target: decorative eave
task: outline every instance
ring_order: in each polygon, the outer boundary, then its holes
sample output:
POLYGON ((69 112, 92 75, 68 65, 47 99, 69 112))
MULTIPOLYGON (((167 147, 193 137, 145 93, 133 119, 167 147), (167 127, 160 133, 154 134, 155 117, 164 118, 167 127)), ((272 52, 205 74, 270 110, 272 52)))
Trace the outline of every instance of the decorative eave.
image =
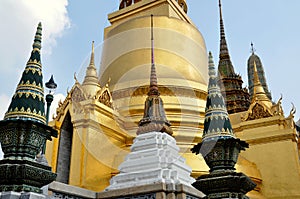
POLYGON ((272 117, 273 115, 273 114, 269 107, 268 107, 263 103, 259 101, 255 101, 255 102, 251 104, 244 118, 243 117, 243 121, 246 121, 259 119, 268 117, 272 117))
POLYGON ((80 84, 79 83, 75 83, 75 84, 72 88, 70 92, 71 96, 72 103, 73 102, 80 102, 85 100, 89 98, 87 97, 85 92, 84 91, 84 90, 80 84))
POLYGON ((112 109, 114 109, 113 104, 113 100, 112 95, 109 89, 109 85, 110 79, 105 86, 98 90, 94 97, 90 98, 87 97, 82 86, 77 79, 75 73, 74 75, 75 83, 69 92, 68 90, 67 92, 67 96, 63 102, 60 101, 56 110, 57 117, 53 118, 55 120, 60 120, 60 118, 64 115, 65 111, 70 103, 79 103, 83 102, 87 100, 92 100, 91 103, 94 103, 96 99, 99 102, 112 109))
POLYGON ((102 89, 98 91, 95 98, 101 103, 105 105, 110 108, 114 109, 113 104, 113 100, 112 95, 109 89, 110 77, 109 79, 104 87, 100 88, 102 89))

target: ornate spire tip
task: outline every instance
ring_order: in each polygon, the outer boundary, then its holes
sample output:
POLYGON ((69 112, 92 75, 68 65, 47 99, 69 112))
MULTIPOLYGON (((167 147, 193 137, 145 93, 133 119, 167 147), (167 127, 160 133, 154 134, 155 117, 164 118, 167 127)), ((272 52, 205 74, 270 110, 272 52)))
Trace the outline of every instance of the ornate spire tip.
POLYGON ((32 47, 33 47, 34 50, 36 48, 40 50, 41 48, 42 31, 42 24, 43 23, 39 22, 35 36, 34 42, 32 47))

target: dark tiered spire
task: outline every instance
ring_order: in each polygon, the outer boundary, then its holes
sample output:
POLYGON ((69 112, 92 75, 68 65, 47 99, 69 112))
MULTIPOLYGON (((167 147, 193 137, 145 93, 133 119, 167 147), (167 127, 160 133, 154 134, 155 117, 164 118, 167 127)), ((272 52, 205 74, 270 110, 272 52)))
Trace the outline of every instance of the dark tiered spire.
POLYGON ((144 113, 144 117, 140 120, 138 129, 137 134, 141 134, 151 132, 163 132, 167 133, 171 135, 173 134, 173 132, 170 126, 170 124, 166 117, 162 99, 159 96, 156 71, 154 59, 154 49, 153 26, 153 15, 151 15, 151 64, 150 85, 148 95, 148 96, 145 102, 144 113))
POLYGON ((229 114, 238 112, 247 111, 250 105, 248 89, 242 88, 243 81, 240 75, 239 75, 234 72, 234 68, 231 61, 227 44, 225 34, 222 12, 221 0, 219 0, 220 24, 220 45, 219 62, 218 69, 219 81, 218 83, 221 89, 221 91, 226 103, 227 110, 229 114))
POLYGON ((251 54, 248 60, 248 68, 247 66, 248 72, 248 83, 250 96, 250 100, 254 99, 253 98, 254 92, 254 73, 255 75, 254 68, 254 62, 256 65, 257 71, 259 80, 265 92, 269 99, 270 100, 272 100, 272 97, 267 85, 264 69, 261 61, 258 55, 255 54, 255 50, 252 42, 251 44, 251 54))
POLYGON ((233 66, 231 62, 230 56, 225 35, 225 31, 222 13, 221 0, 219 0, 219 5, 220 23, 220 46, 219 61, 219 65, 218 69, 221 76, 227 76, 235 74, 233 66))
POLYGON ((47 122, 45 118, 44 101, 44 92, 43 83, 42 68, 40 52, 41 48, 42 26, 39 22, 37 29, 34 40, 32 52, 22 76, 7 112, 6 113, 4 119, 7 120, 13 120, 17 119, 26 120, 31 120, 43 123, 47 122))

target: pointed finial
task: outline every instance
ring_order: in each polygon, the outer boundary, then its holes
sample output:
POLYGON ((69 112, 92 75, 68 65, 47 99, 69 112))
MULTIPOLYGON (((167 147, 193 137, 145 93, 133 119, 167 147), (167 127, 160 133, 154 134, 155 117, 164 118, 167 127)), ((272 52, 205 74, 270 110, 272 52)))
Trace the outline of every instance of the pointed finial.
POLYGON ((254 52, 257 50, 255 50, 253 42, 251 42, 251 53, 254 54, 254 52))
POLYGON ((90 63, 86 70, 86 75, 85 75, 83 83, 82 82, 83 89, 87 95, 88 96, 94 96, 97 91, 99 88, 100 87, 98 77, 97 70, 95 66, 94 59, 94 41, 92 41, 92 48, 90 60, 90 63))
POLYGON ((34 50, 36 48, 40 50, 41 48, 42 31, 42 26, 41 22, 39 22, 35 36, 34 42, 32 46, 34 50))
POLYGON ((225 33, 223 20, 222 13, 222 9, 221 0, 219 0, 219 7, 220 21, 220 34, 221 38, 225 38, 225 33))
POLYGON ((95 65, 94 62, 94 41, 92 41, 92 49, 90 61, 90 66, 94 66, 95 65))
MULTIPOLYGON (((222 11, 221 6, 222 8, 221 1, 222 0, 219 0, 219 4, 220 16, 223 16, 222 15, 222 11)), ((223 17, 221 17, 221 18, 222 18, 223 17)))
POLYGON ((215 77, 216 75, 214 63, 213 58, 211 51, 209 51, 209 66, 208 64, 209 70, 209 77, 215 77))
POLYGON ((219 4, 220 20, 220 44, 219 61, 218 70, 221 76, 228 76, 226 77, 234 76, 235 74, 233 66, 231 62, 230 56, 225 35, 225 30, 223 21, 222 14, 221 0, 219 0, 219 4))
POLYGON ((159 95, 157 80, 156 70, 155 66, 154 57, 154 43, 153 26, 153 15, 151 15, 151 67, 150 84, 150 88, 148 94, 148 96, 153 95, 159 95))

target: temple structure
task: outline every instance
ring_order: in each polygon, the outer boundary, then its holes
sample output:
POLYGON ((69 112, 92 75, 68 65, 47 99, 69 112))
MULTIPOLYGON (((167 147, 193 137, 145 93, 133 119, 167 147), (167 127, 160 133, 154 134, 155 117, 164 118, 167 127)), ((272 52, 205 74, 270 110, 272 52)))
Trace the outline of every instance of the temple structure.
POLYGON ((124 161, 119 167, 120 173, 113 177, 110 182, 110 186, 106 188, 103 192, 99 193, 100 198, 118 198, 122 192, 122 197, 133 198, 180 198, 184 199, 193 198, 203 198, 204 194, 192 188, 191 184, 196 180, 190 176, 191 168, 186 165, 184 159, 179 154, 179 148, 176 144, 176 140, 172 136, 173 132, 167 119, 165 113, 163 102, 159 95, 156 71, 154 60, 153 20, 153 15, 151 15, 151 41, 152 45, 151 50, 151 67, 150 84, 147 98, 145 102, 143 118, 139 121, 139 127, 137 131, 137 136, 134 140, 130 152, 126 157, 124 161), (124 194, 124 191, 129 189, 136 190, 139 194, 134 191, 124 194), (162 187, 169 187, 167 191, 162 187), (152 190, 155 185, 157 190, 152 190))
MULTIPOLYGON (((59 138, 48 144, 46 154, 51 165, 57 173, 59 180, 61 175, 65 176, 62 182, 98 191, 105 189, 109 184, 110 178, 118 173, 118 167, 128 153, 138 130, 138 125, 144 114, 144 98, 148 93, 150 68, 149 63, 151 51, 150 39, 150 17, 152 13, 155 22, 153 31, 160 36, 156 38, 154 51, 157 76, 161 82, 157 86, 160 92, 160 96, 164 101, 164 109, 168 121, 164 125, 172 124, 172 131, 182 154, 187 160, 187 165, 191 159, 197 159, 190 151, 191 146, 199 141, 203 126, 204 112, 207 89, 207 60, 206 49, 202 35, 188 16, 185 10, 177 1, 161 0, 157 1, 149 0, 141 0, 108 15, 111 25, 104 30, 105 39, 101 61, 101 69, 98 73, 98 79, 95 69, 91 74, 91 67, 88 65, 86 76, 82 84, 75 79, 74 87, 68 92, 65 102, 61 102, 57 111, 57 115, 52 124, 59 130, 59 138), (87 84, 87 78, 95 83, 87 84), (121 42, 127 45, 117 45, 121 42), (106 150, 110 153, 101 153, 106 150), (173 38, 178 38, 175 43, 173 38), (95 78, 90 78, 92 73, 95 78)), ((195 160, 199 163, 192 173, 206 172, 201 167, 201 160, 195 160)))
POLYGON ((55 131, 45 124, 43 88, 40 57, 41 25, 38 28, 31 56, 4 120, 0 122, 0 139, 5 159, 0 161, 0 181, 1 199, 5 191, 16 191, 19 197, 24 192, 40 192, 40 187, 51 182, 57 173, 56 181, 49 185, 49 194, 54 198, 183 198, 192 199, 205 197, 210 198, 228 197, 261 199, 265 198, 288 199, 300 198, 299 127, 294 121, 295 107, 286 117, 281 107, 282 97, 274 103, 266 89, 264 76, 261 63, 255 54, 250 57, 248 63, 251 80, 251 102, 247 89, 243 88, 241 76, 235 73, 230 57, 225 35, 221 5, 219 1, 221 35, 218 74, 213 70, 213 57, 209 55, 209 72, 206 47, 202 35, 187 14, 188 6, 185 0, 122 0, 117 11, 107 15, 111 25, 104 29, 104 44, 101 60, 101 70, 97 71, 95 63, 94 43, 92 43, 90 63, 86 67, 86 73, 83 81, 79 82, 75 74, 73 87, 66 93, 66 100, 59 102, 56 116, 48 124, 58 131, 58 136, 47 143, 46 156, 51 168, 36 161, 36 156, 45 140, 55 136, 55 131), (35 175, 25 176, 23 181, 13 180, 6 167, 20 165, 26 167, 27 163, 35 168, 46 173, 48 178, 33 179, 35 175), (23 183, 25 179, 36 180, 34 185, 23 183), (152 34, 157 35, 154 46, 152 34))

